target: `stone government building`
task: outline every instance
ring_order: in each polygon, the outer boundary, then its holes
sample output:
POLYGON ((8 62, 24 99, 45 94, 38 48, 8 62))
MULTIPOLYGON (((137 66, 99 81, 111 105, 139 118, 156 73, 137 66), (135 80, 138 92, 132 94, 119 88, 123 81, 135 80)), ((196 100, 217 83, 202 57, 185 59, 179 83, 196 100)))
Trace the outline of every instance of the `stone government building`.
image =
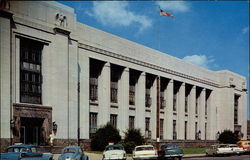
POLYGON ((140 128, 146 139, 153 140, 160 139, 160 141, 183 140, 195 141, 200 140, 216 140, 219 133, 226 129, 230 129, 246 140, 247 130, 247 95, 246 78, 227 70, 217 71, 212 71, 183 61, 179 59, 135 43, 85 25, 76 21, 76 15, 73 9, 56 2, 10 1, 7 6, 2 4, 0 14, 0 74, 1 132, 0 136, 2 149, 9 145, 17 142, 47 145, 49 136, 53 132, 56 138, 55 145, 82 144, 88 143, 91 135, 101 126, 109 122, 120 130, 121 136, 127 128, 140 128))

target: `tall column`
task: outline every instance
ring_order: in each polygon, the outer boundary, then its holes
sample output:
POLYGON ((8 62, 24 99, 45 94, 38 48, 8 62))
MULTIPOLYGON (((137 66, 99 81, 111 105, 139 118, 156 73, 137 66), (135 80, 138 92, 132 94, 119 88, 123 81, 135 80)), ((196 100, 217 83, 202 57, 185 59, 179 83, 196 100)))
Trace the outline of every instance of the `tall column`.
POLYGON ((177 139, 184 139, 184 131, 185 133, 184 125, 185 109, 185 83, 182 83, 178 93, 177 104, 177 139))
POLYGON ((90 112, 89 103, 89 62, 89 57, 85 56, 84 52, 81 52, 85 50, 79 50, 79 56, 78 63, 79 65, 78 72, 80 84, 80 91, 79 95, 80 111, 79 115, 80 123, 79 125, 80 129, 80 139, 88 139, 89 137, 89 110, 90 112))
POLYGON ((189 99, 188 102, 188 126, 187 130, 188 134, 187 135, 187 139, 194 140, 195 138, 195 115, 196 95, 196 86, 192 86, 192 88, 190 92, 190 94, 188 98, 189 99))
POLYGON ((129 69, 127 68, 125 68, 122 73, 121 76, 121 77, 118 83, 118 104, 119 108, 118 113, 118 125, 117 125, 120 131, 120 133, 123 137, 124 135, 124 133, 128 127, 129 109, 129 69))
POLYGON ((166 110, 166 116, 165 120, 166 128, 165 126, 166 130, 164 131, 166 134, 166 139, 171 140, 173 139, 173 80, 171 79, 168 84, 166 94, 166 107, 165 112, 166 110))
POLYGON ((215 140, 216 138, 217 129, 216 122, 217 124, 216 119, 216 108, 214 102, 213 104, 214 98, 214 91, 211 91, 210 95, 207 101, 207 140, 215 140))
POLYGON ((152 137, 150 138, 155 139, 156 139, 157 125, 156 126, 157 122, 157 116, 156 118, 157 109, 157 78, 155 78, 154 81, 153 86, 151 88, 151 93, 152 103, 150 108, 151 110, 151 118, 150 127, 152 135, 152 137))
POLYGON ((241 117, 241 121, 239 123, 242 127, 241 126, 241 131, 244 135, 243 134, 243 139, 246 139, 247 137, 247 95, 246 91, 243 91, 239 100, 240 104, 239 102, 239 107, 237 108, 241 109, 237 112, 241 112, 238 115, 238 117, 241 117))
MULTIPOLYGON (((7 11, 1 10, 0 8, 0 40, 1 44, 0 49, 0 79, 0 110, 1 114, 0 121, 0 140, 3 138, 11 138, 10 123, 12 111, 11 96, 11 44, 11 24, 12 14, 7 11)), ((2 145, 1 141, 0 142, 2 145)))
POLYGON ((69 76, 69 35, 70 33, 65 34, 64 30, 58 28, 54 28, 55 34, 53 37, 53 40, 50 47, 51 47, 50 57, 53 62, 52 64, 48 64, 52 67, 48 70, 49 75, 54 75, 49 77, 43 77, 47 80, 50 79, 50 83, 52 83, 53 87, 48 89, 50 92, 47 91, 48 95, 52 96, 53 95, 57 95, 56 97, 51 100, 51 105, 53 106, 53 110, 52 114, 53 120, 51 120, 57 122, 58 127, 56 135, 57 140, 58 139, 63 139, 68 142, 69 142, 70 137, 69 133, 70 131, 69 127, 71 122, 70 123, 69 114, 69 90, 70 86, 69 81, 70 77, 69 76), (60 57, 60 61, 59 62, 58 57, 60 57))
POLYGON ((98 121, 98 127, 101 125, 103 125, 110 121, 110 90, 111 72, 111 67, 109 62, 107 62, 103 67, 102 71, 98 81, 99 92, 98 90, 99 104, 98 121))
POLYGON ((199 107, 198 112, 199 110, 199 116, 198 121, 199 119, 198 126, 200 127, 198 127, 201 132, 201 140, 204 140, 205 138, 205 89, 203 88, 200 95, 199 100, 200 104, 199 102, 199 107))
POLYGON ((143 71, 139 77, 138 81, 135 88, 135 104, 136 110, 135 123, 135 127, 141 129, 142 134, 145 134, 145 90, 145 85, 146 75, 143 71))

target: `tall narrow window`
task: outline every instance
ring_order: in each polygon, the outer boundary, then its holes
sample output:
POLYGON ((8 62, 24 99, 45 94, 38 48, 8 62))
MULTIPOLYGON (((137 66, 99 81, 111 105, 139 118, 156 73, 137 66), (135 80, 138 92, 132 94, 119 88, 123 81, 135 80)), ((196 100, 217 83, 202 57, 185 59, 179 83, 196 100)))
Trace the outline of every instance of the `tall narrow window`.
POLYGON ((130 86, 129 89, 129 104, 131 105, 135 105, 135 86, 130 86))
POLYGON ((205 141, 207 138, 207 123, 205 123, 205 141))
POLYGON ((42 67, 41 57, 43 46, 43 44, 39 42, 32 40, 27 39, 25 38, 21 38, 20 45, 20 96, 20 100, 22 103, 26 103, 41 104, 42 92, 42 82, 41 65, 42 67))
POLYGON ((134 129, 134 121, 135 117, 133 116, 129 116, 129 129, 134 129))
POLYGON ((117 128, 117 115, 113 114, 111 114, 110 117, 110 121, 111 125, 115 128, 117 128))
POLYGON ((151 106, 151 102, 150 89, 146 89, 146 93, 145 98, 146 98, 145 103, 146 107, 150 107, 151 106))
POLYGON ((96 78, 90 78, 90 94, 89 92, 90 96, 90 100, 94 101, 98 100, 98 79, 96 78))
POLYGON ((164 131, 164 119, 160 119, 160 139, 163 139, 164 131))
POLYGON ((164 109, 166 106, 166 101, 164 97, 164 92, 161 92, 160 95, 160 100, 161 104, 160 109, 164 109))
POLYGON ((197 128, 198 130, 197 126, 198 128, 198 124, 199 123, 195 122, 195 137, 196 141, 198 138, 198 133, 197 128))
POLYGON ((145 138, 146 138, 150 139, 151 137, 150 124, 150 118, 146 117, 148 118, 145 118, 145 138))
POLYGON ((238 124, 238 105, 239 97, 241 96, 235 95, 234 98, 234 124, 238 124))
POLYGON ((118 101, 118 97, 117 99, 118 93, 118 82, 111 82, 111 102, 113 103, 117 103, 118 101))
POLYGON ((89 131, 90 137, 93 137, 93 134, 95 134, 97 129, 97 113, 94 113, 90 112, 89 121, 89 131))
POLYGON ((186 141, 187 138, 187 121, 185 121, 184 132, 184 137, 186 141))
POLYGON ((176 140, 177 138, 176 124, 176 120, 173 120, 173 140, 176 140))
POLYGON ((188 111, 188 96, 185 96, 185 113, 189 112, 188 111))
POLYGON ((174 94, 173 99, 173 111, 176 111, 176 106, 177 100, 177 96, 178 95, 174 94))

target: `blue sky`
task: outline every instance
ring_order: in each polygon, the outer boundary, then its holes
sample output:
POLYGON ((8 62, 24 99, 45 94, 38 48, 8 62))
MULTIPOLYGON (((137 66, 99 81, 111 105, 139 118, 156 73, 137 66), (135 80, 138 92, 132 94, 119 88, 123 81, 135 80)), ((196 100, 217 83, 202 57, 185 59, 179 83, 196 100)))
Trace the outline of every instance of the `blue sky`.
MULTIPOLYGON (((124 38, 149 47, 190 62, 215 71, 226 69, 237 73, 244 76, 248 79, 248 92, 249 90, 249 2, 243 1, 154 1, 104 1, 100 2, 96 1, 62 1, 61 3, 69 6, 75 9, 78 21, 87 25, 124 38), (164 10, 174 15, 174 18, 159 16, 158 4, 164 10)), ((248 119, 250 119, 250 110, 248 110, 248 119)))

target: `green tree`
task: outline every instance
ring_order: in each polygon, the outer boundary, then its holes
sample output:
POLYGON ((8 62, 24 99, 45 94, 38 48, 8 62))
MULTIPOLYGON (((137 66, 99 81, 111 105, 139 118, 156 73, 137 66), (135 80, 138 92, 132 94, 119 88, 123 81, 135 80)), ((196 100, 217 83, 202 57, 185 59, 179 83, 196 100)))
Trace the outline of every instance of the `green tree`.
POLYGON ((110 141, 111 142, 116 143, 120 142, 121 138, 120 134, 119 136, 119 131, 115 128, 109 123, 108 123, 102 127, 98 129, 91 139, 91 146, 92 150, 99 151, 103 151, 110 141))
POLYGON ((220 143, 231 144, 236 144, 237 141, 239 141, 238 136, 231 131, 229 130, 225 130, 219 135, 219 139, 218 139, 220 143))
POLYGON ((141 144, 145 143, 145 140, 140 131, 140 129, 130 129, 125 132, 125 136, 123 141, 121 143, 124 147, 127 153, 132 153, 133 149, 138 145, 143 145, 141 144))

